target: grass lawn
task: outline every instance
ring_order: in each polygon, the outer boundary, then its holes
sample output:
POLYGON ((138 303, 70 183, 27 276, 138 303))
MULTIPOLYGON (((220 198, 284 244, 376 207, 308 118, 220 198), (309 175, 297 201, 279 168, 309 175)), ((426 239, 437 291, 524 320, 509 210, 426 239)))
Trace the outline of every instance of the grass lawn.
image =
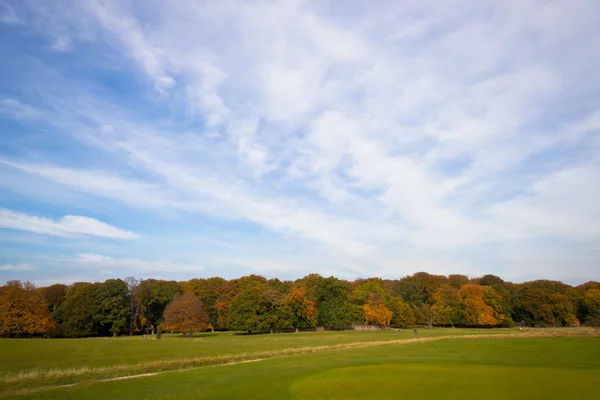
MULTIPOLYGON (((0 393, 2 398, 63 399, 104 399, 127 398, 162 399, 262 399, 266 398, 279 399, 411 399, 434 398, 456 399, 473 398, 500 399, 600 399, 600 337, 591 337, 515 337, 452 339, 388 345, 332 351, 324 350, 308 354, 299 354, 253 362, 199 368, 183 371, 175 371, 152 376, 104 382, 85 382, 74 386, 36 391, 10 392, 0 393)), ((380 340, 392 332, 345 332, 341 333, 309 333, 297 335, 272 335, 290 341, 282 349, 292 346, 323 345, 323 341, 342 335, 351 337, 337 340, 357 341, 380 340)), ((227 335, 214 340, 231 341, 246 340, 261 351, 274 349, 264 336, 245 337, 227 335)), ((168 338, 163 342, 182 350, 196 344, 178 343, 186 339, 168 338)), ((126 344, 133 339, 116 339, 126 344)), ((107 339, 85 339, 91 342, 107 339)), ((60 341, 41 341, 51 343, 60 341)))
MULTIPOLYGON (((318 332, 252 335, 235 335, 229 332, 197 334, 192 339, 179 336, 163 335, 164 340, 155 340, 151 337, 142 338, 141 336, 110 338, 60 339, 47 340, 41 339, 0 339, 0 373, 15 372, 36 368, 72 368, 88 366, 97 367, 139 363, 188 357, 215 356, 225 354, 237 354, 302 347, 332 345, 359 342, 409 339, 415 337, 412 330, 360 331, 318 332)), ((418 330, 418 337, 489 334, 515 332, 515 330, 500 329, 488 330, 439 329, 427 330, 418 330)))

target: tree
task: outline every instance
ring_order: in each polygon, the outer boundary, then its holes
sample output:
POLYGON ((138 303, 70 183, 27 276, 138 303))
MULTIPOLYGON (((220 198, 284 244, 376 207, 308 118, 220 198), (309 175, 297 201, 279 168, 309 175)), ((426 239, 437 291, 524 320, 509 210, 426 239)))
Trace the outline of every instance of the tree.
POLYGON ((28 282, 22 283, 19 281, 10 281, 4 286, 0 287, 0 336, 7 337, 22 337, 42 335, 47 335, 54 329, 55 324, 50 315, 47 304, 44 301, 41 293, 37 291, 33 284, 28 282))
POLYGON ((50 313, 55 313, 65 299, 68 286, 63 284, 55 284, 50 286, 41 288, 39 289, 45 300, 49 308, 50 313))
POLYGON ((585 320, 587 324, 597 326, 600 321, 600 290, 596 289, 590 289, 585 292, 583 301, 584 315, 585 320))
POLYGON ((566 295, 570 302, 576 303, 576 296, 578 292, 569 286, 559 282, 544 280, 536 280, 538 281, 527 282, 518 286, 514 302, 514 314, 517 321, 521 321, 530 325, 554 325, 556 321, 556 314, 553 309, 553 305, 558 299, 553 299, 553 294, 560 293, 566 295))
POLYGON ((312 328, 316 326, 317 322, 317 311, 315 305, 315 303, 307 298, 307 292, 306 288, 292 287, 290 293, 285 297, 284 305, 289 316, 289 321, 297 333, 299 328, 312 328))
POLYGON ((441 325, 452 326, 461 324, 461 313, 459 291, 450 285, 439 288, 432 296, 432 303, 431 312, 433 313, 436 324, 441 325))
POLYGON ((423 272, 418 272, 411 276, 408 276, 400 280, 395 282, 393 290, 393 295, 402 297, 408 304, 413 305, 420 306, 426 303, 430 303, 431 296, 438 290, 438 288, 447 283, 448 279, 444 276, 438 275, 433 275, 423 272))
POLYGON ((157 327, 161 321, 166 307, 173 299, 176 295, 181 293, 182 291, 181 287, 178 282, 152 279, 142 280, 141 284, 147 290, 148 296, 146 307, 147 324, 157 327))
POLYGON ((456 289, 460 289, 463 285, 468 284, 470 283, 470 279, 467 276, 463 275, 456 274, 452 274, 448 276, 448 284, 452 287, 456 289))
POLYGON ((371 301, 363 306, 363 312, 365 324, 368 325, 389 326, 393 316, 393 312, 388 309, 384 304, 380 302, 371 301))
POLYGON ((504 283, 504 281, 500 278, 499 277, 494 275, 488 274, 478 279, 474 279, 474 282, 480 285, 485 286, 489 286, 500 285, 504 283))
POLYGON ((553 325, 564 326, 575 326, 579 324, 579 323, 576 317, 576 308, 574 303, 565 295, 561 293, 554 293, 551 297, 551 309, 553 317, 553 325))
POLYGON ((403 326, 408 326, 416 324, 416 319, 413 311, 411 307, 400 298, 396 297, 392 297, 390 301, 389 306, 390 312, 391 310, 393 314, 391 322, 392 325, 403 326))
POLYGON ((100 330, 100 335, 105 335, 110 332, 114 337, 122 333, 127 329, 130 313, 130 306, 128 302, 128 288, 127 283, 120 279, 108 279, 97 287, 97 291, 96 295, 99 302, 98 307, 98 312, 95 316, 99 324, 100 330))
POLYGON ((237 295, 231 305, 229 316, 229 323, 230 329, 249 332, 258 331, 269 331, 273 332, 276 329, 283 329, 292 328, 284 304, 284 296, 282 293, 269 289, 265 286, 256 286, 245 289, 237 295))
POLYGON ((130 336, 137 332, 143 331, 148 323, 147 313, 147 306, 149 295, 149 290, 147 286, 143 284, 143 281, 140 281, 132 277, 125 278, 127 285, 130 310, 129 331, 130 336))
POLYGON ((362 322, 362 311, 361 307, 353 309, 349 302, 349 291, 347 285, 335 277, 329 277, 320 281, 317 290, 317 295, 318 323, 327 328, 341 328, 362 322))
POLYGON ((208 315, 205 311, 201 301, 195 294, 187 292, 176 296, 167 306, 164 312, 163 319, 163 324, 165 329, 186 334, 191 338, 194 331, 206 331, 209 322, 208 315))
MULTIPOLYGON (((475 326, 492 326, 499 325, 503 317, 492 307, 485 301, 486 290, 493 291, 493 289, 474 284, 463 285, 459 292, 459 295, 463 310, 462 320, 464 325, 475 326)), ((491 291, 486 295, 492 296, 491 291)))
POLYGON ((202 301, 206 311, 209 315, 209 321, 212 327, 218 326, 218 300, 220 291, 226 282, 224 278, 214 277, 213 278, 203 279, 192 279, 186 282, 182 283, 182 288, 184 292, 191 292, 197 295, 202 301))
POLYGON ((59 311, 63 319, 63 328, 64 336, 69 337, 78 337, 95 336, 99 335, 99 323, 98 318, 100 301, 97 296, 100 283, 77 282, 68 287, 64 302, 60 306, 59 311))
POLYGON ((55 284, 50 286, 37 289, 42 295, 48 307, 51 316, 55 323, 55 329, 51 332, 52 337, 63 337, 63 322, 64 318, 61 312, 61 304, 65 301, 68 288, 68 286, 63 284, 55 284))

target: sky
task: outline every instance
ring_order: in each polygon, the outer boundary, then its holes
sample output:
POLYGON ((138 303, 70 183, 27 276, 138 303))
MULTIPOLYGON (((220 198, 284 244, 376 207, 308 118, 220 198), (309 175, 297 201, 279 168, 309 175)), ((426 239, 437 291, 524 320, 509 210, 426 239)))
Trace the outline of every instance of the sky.
POLYGON ((546 278, 574 284, 600 279, 600 4, 597 0, 449 1, 225 1, 0 0, 0 282, 17 279, 44 285, 125 277, 175 279, 221 276, 227 279, 252 274, 291 280, 312 273, 349 279, 374 276, 396 279, 418 272, 479 276, 490 273, 515 282, 546 278))

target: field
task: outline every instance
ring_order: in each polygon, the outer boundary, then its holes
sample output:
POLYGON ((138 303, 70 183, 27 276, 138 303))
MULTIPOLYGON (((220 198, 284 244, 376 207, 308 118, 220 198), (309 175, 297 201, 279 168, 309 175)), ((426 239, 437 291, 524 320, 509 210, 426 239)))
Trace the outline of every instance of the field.
POLYGON ((162 399, 265 399, 397 399, 437 398, 454 399, 474 398, 499 399, 600 399, 600 338, 594 331, 581 329, 518 332, 514 330, 467 330, 436 329, 419 331, 416 338, 412 330, 368 332, 322 332, 264 335, 203 334, 191 339, 173 336, 158 340, 136 337, 85 339, 29 340, 0 339, 0 398, 62 399, 106 399, 125 398, 162 399))

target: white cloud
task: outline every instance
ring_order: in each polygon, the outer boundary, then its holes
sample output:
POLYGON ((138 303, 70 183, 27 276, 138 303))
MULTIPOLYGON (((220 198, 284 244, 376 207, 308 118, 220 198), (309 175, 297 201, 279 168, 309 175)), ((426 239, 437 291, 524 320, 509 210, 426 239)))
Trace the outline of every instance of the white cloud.
POLYGON ((64 261, 76 266, 86 268, 92 268, 103 272, 122 275, 125 270, 127 274, 134 274, 138 276, 141 274, 147 276, 155 272, 200 273, 205 269, 202 266, 193 264, 181 263, 170 261, 147 261, 131 258, 115 258, 101 254, 89 253, 82 253, 71 259, 65 259, 64 261))
POLYGON ((0 265, 0 271, 29 271, 37 269, 33 266, 33 265, 25 263, 21 263, 19 264, 6 264, 0 265))
MULTIPOLYGON (((51 13, 40 7, 33 9, 50 22, 35 22, 51 41, 64 33, 70 48, 92 63, 102 56, 110 59, 111 71, 125 70, 151 89, 126 99, 104 98, 105 88, 53 77, 33 109, 49 124, 116 162, 114 166, 105 161, 59 166, 55 161, 3 156, 3 165, 91 196, 115 201, 142 212, 165 212, 174 209, 228 221, 248 221, 279 234, 315 241, 337 255, 339 264, 358 266, 374 259, 386 264, 382 271, 393 271, 394 259, 403 271, 417 264, 433 269, 457 268, 456 258, 444 263, 438 259, 444 251, 477 250, 488 244, 527 242, 559 237, 566 242, 600 239, 598 208, 593 201, 599 195, 598 163, 593 154, 600 150, 597 91, 600 86, 600 56, 588 50, 597 46, 599 3, 581 0, 575 7, 559 2, 532 1, 509 4, 487 1, 474 4, 467 0, 447 5, 410 1, 372 6, 369 2, 320 4, 298 1, 266 2, 198 2, 154 3, 141 12, 136 4, 113 1, 74 2, 66 13, 51 13), (415 256, 400 256, 390 248, 414 249, 415 256)), ((0 104, 6 115, 17 117, 30 107, 15 98, 0 104)), ((489 258, 507 260, 499 247, 489 258)), ((475 269, 471 258, 463 262, 475 269)))
POLYGON ((139 237, 135 234, 115 227, 93 218, 83 216, 67 215, 56 221, 51 219, 29 215, 2 208, 0 208, 0 228, 23 230, 42 234, 60 236, 87 235, 112 238, 129 239, 139 237))
POLYGON ((14 117, 19 119, 24 118, 34 118, 38 116, 39 112, 31 106, 26 105, 15 99, 6 97, 0 98, 0 114, 3 114, 14 117))

